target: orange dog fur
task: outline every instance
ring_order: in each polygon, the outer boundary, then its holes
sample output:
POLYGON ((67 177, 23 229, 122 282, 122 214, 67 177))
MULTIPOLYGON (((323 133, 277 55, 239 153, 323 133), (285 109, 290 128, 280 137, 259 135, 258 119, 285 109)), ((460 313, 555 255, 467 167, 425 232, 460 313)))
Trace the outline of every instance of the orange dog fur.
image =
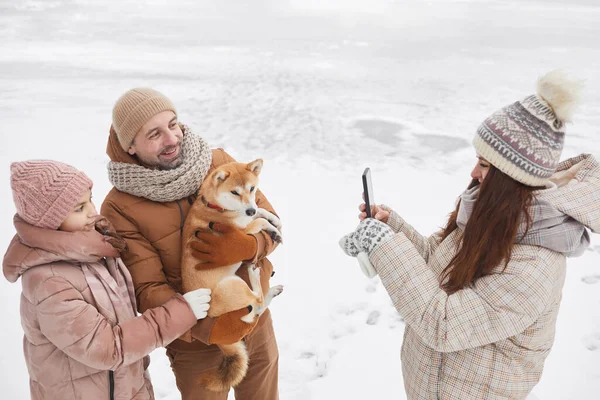
MULTIPOLYGON (((212 292, 208 316, 217 317, 231 311, 248 307, 249 313, 240 319, 249 324, 255 324, 258 318, 268 306, 273 298, 282 292, 283 287, 279 285, 271 287, 264 296, 260 276, 260 268, 247 264, 250 287, 235 273, 243 263, 209 269, 201 269, 191 253, 189 244, 198 230, 209 230, 211 221, 234 225, 248 234, 254 234, 264 230, 270 234, 274 241, 281 242, 281 224, 278 217, 266 210, 257 207, 255 197, 259 176, 263 163, 261 158, 247 164, 234 162, 225 164, 214 170, 202 183, 198 198, 190 210, 183 229, 182 267, 182 284, 185 292, 200 288, 210 288, 212 292)), ((223 391, 237 385, 245 376, 248 365, 248 356, 244 343, 240 341, 230 345, 219 345, 224 357, 218 369, 207 373, 202 378, 202 382, 209 390, 223 391)))

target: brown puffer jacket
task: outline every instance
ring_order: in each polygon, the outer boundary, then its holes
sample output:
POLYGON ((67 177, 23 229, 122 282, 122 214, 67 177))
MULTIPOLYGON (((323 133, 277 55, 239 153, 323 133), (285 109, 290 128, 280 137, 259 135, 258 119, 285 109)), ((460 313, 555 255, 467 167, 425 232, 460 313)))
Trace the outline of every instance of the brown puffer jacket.
POLYGON ((71 233, 34 227, 16 216, 14 222, 17 233, 10 244, 3 261, 3 273, 8 281, 14 282, 21 278, 22 290, 20 309, 24 337, 23 346, 30 379, 31 400, 56 399, 66 400, 87 399, 146 400, 155 398, 146 369, 149 363, 148 353, 157 348, 165 346, 194 325, 196 319, 187 302, 179 295, 166 302, 163 306, 148 311, 134 319, 135 298, 125 296, 126 304, 119 303, 118 310, 129 309, 128 313, 117 312, 107 288, 128 291, 124 287, 132 279, 125 268, 115 268, 117 251, 96 231, 71 233), (91 287, 82 267, 102 272, 102 282, 91 287), (107 271, 111 264, 113 273, 107 271))
MULTIPOLYGON (((118 233, 124 237, 128 246, 128 252, 122 257, 133 278, 138 306, 140 312, 163 304, 176 293, 182 293, 181 270, 181 237, 185 219, 195 199, 195 195, 176 201, 161 203, 128 194, 113 188, 106 197, 101 207, 101 213, 109 219, 118 233)), ((167 347, 175 349, 202 349, 215 342, 208 339, 221 335, 226 336, 236 332, 248 332, 248 325, 238 318, 248 313, 245 309, 237 318, 229 318, 223 325, 215 321, 227 318, 228 314, 214 319, 208 317, 200 321, 188 332, 167 347)), ((268 280, 273 271, 273 266, 266 257, 276 248, 277 244, 273 242, 268 234, 262 232, 255 235, 257 242, 257 253, 253 261, 264 270, 261 274, 263 288, 269 288, 268 280)), ((112 127, 106 152, 112 161, 139 164, 136 158, 131 156, 120 147, 114 131, 112 127)), ((212 164, 206 176, 219 166, 235 160, 221 148, 212 151, 212 164)), ((272 207, 263 194, 258 190, 256 196, 256 202, 258 206, 276 214, 272 207)), ((246 279, 247 272, 242 268, 237 274, 246 279)), ((265 318, 260 318, 255 329, 260 329, 265 318)))

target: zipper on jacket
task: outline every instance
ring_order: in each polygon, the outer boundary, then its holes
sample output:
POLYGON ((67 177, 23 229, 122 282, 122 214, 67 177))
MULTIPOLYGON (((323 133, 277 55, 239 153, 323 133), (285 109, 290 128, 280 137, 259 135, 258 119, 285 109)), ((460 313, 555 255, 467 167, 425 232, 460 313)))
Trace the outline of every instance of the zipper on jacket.
POLYGON ((114 372, 111 370, 109 370, 109 398, 110 400, 114 400, 114 372))
POLYGON ((183 235, 184 221, 184 213, 181 204, 180 205, 179 201, 176 201, 179 208, 180 214, 180 235, 183 235))

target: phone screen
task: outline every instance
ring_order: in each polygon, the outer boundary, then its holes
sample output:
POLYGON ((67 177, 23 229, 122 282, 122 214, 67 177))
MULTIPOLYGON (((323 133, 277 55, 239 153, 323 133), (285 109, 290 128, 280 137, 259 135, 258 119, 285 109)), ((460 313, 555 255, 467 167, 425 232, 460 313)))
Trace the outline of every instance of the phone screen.
POLYGON ((363 189, 365 203, 366 207, 365 211, 368 218, 372 218, 371 211, 371 206, 375 205, 371 180, 370 168, 368 166, 364 171, 362 175, 363 189))

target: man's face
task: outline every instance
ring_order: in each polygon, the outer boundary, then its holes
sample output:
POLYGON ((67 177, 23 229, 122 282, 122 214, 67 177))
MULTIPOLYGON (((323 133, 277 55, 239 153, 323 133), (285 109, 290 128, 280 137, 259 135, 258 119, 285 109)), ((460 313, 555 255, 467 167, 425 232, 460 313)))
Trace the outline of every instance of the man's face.
POLYGON ((181 149, 181 144, 183 137, 183 133, 178 124, 177 117, 172 111, 164 111, 154 116, 149 120, 142 127, 137 133, 128 151, 129 155, 136 155, 140 162, 147 167, 155 167, 161 170, 167 170, 176 168, 182 164, 183 160, 183 155, 181 149))

